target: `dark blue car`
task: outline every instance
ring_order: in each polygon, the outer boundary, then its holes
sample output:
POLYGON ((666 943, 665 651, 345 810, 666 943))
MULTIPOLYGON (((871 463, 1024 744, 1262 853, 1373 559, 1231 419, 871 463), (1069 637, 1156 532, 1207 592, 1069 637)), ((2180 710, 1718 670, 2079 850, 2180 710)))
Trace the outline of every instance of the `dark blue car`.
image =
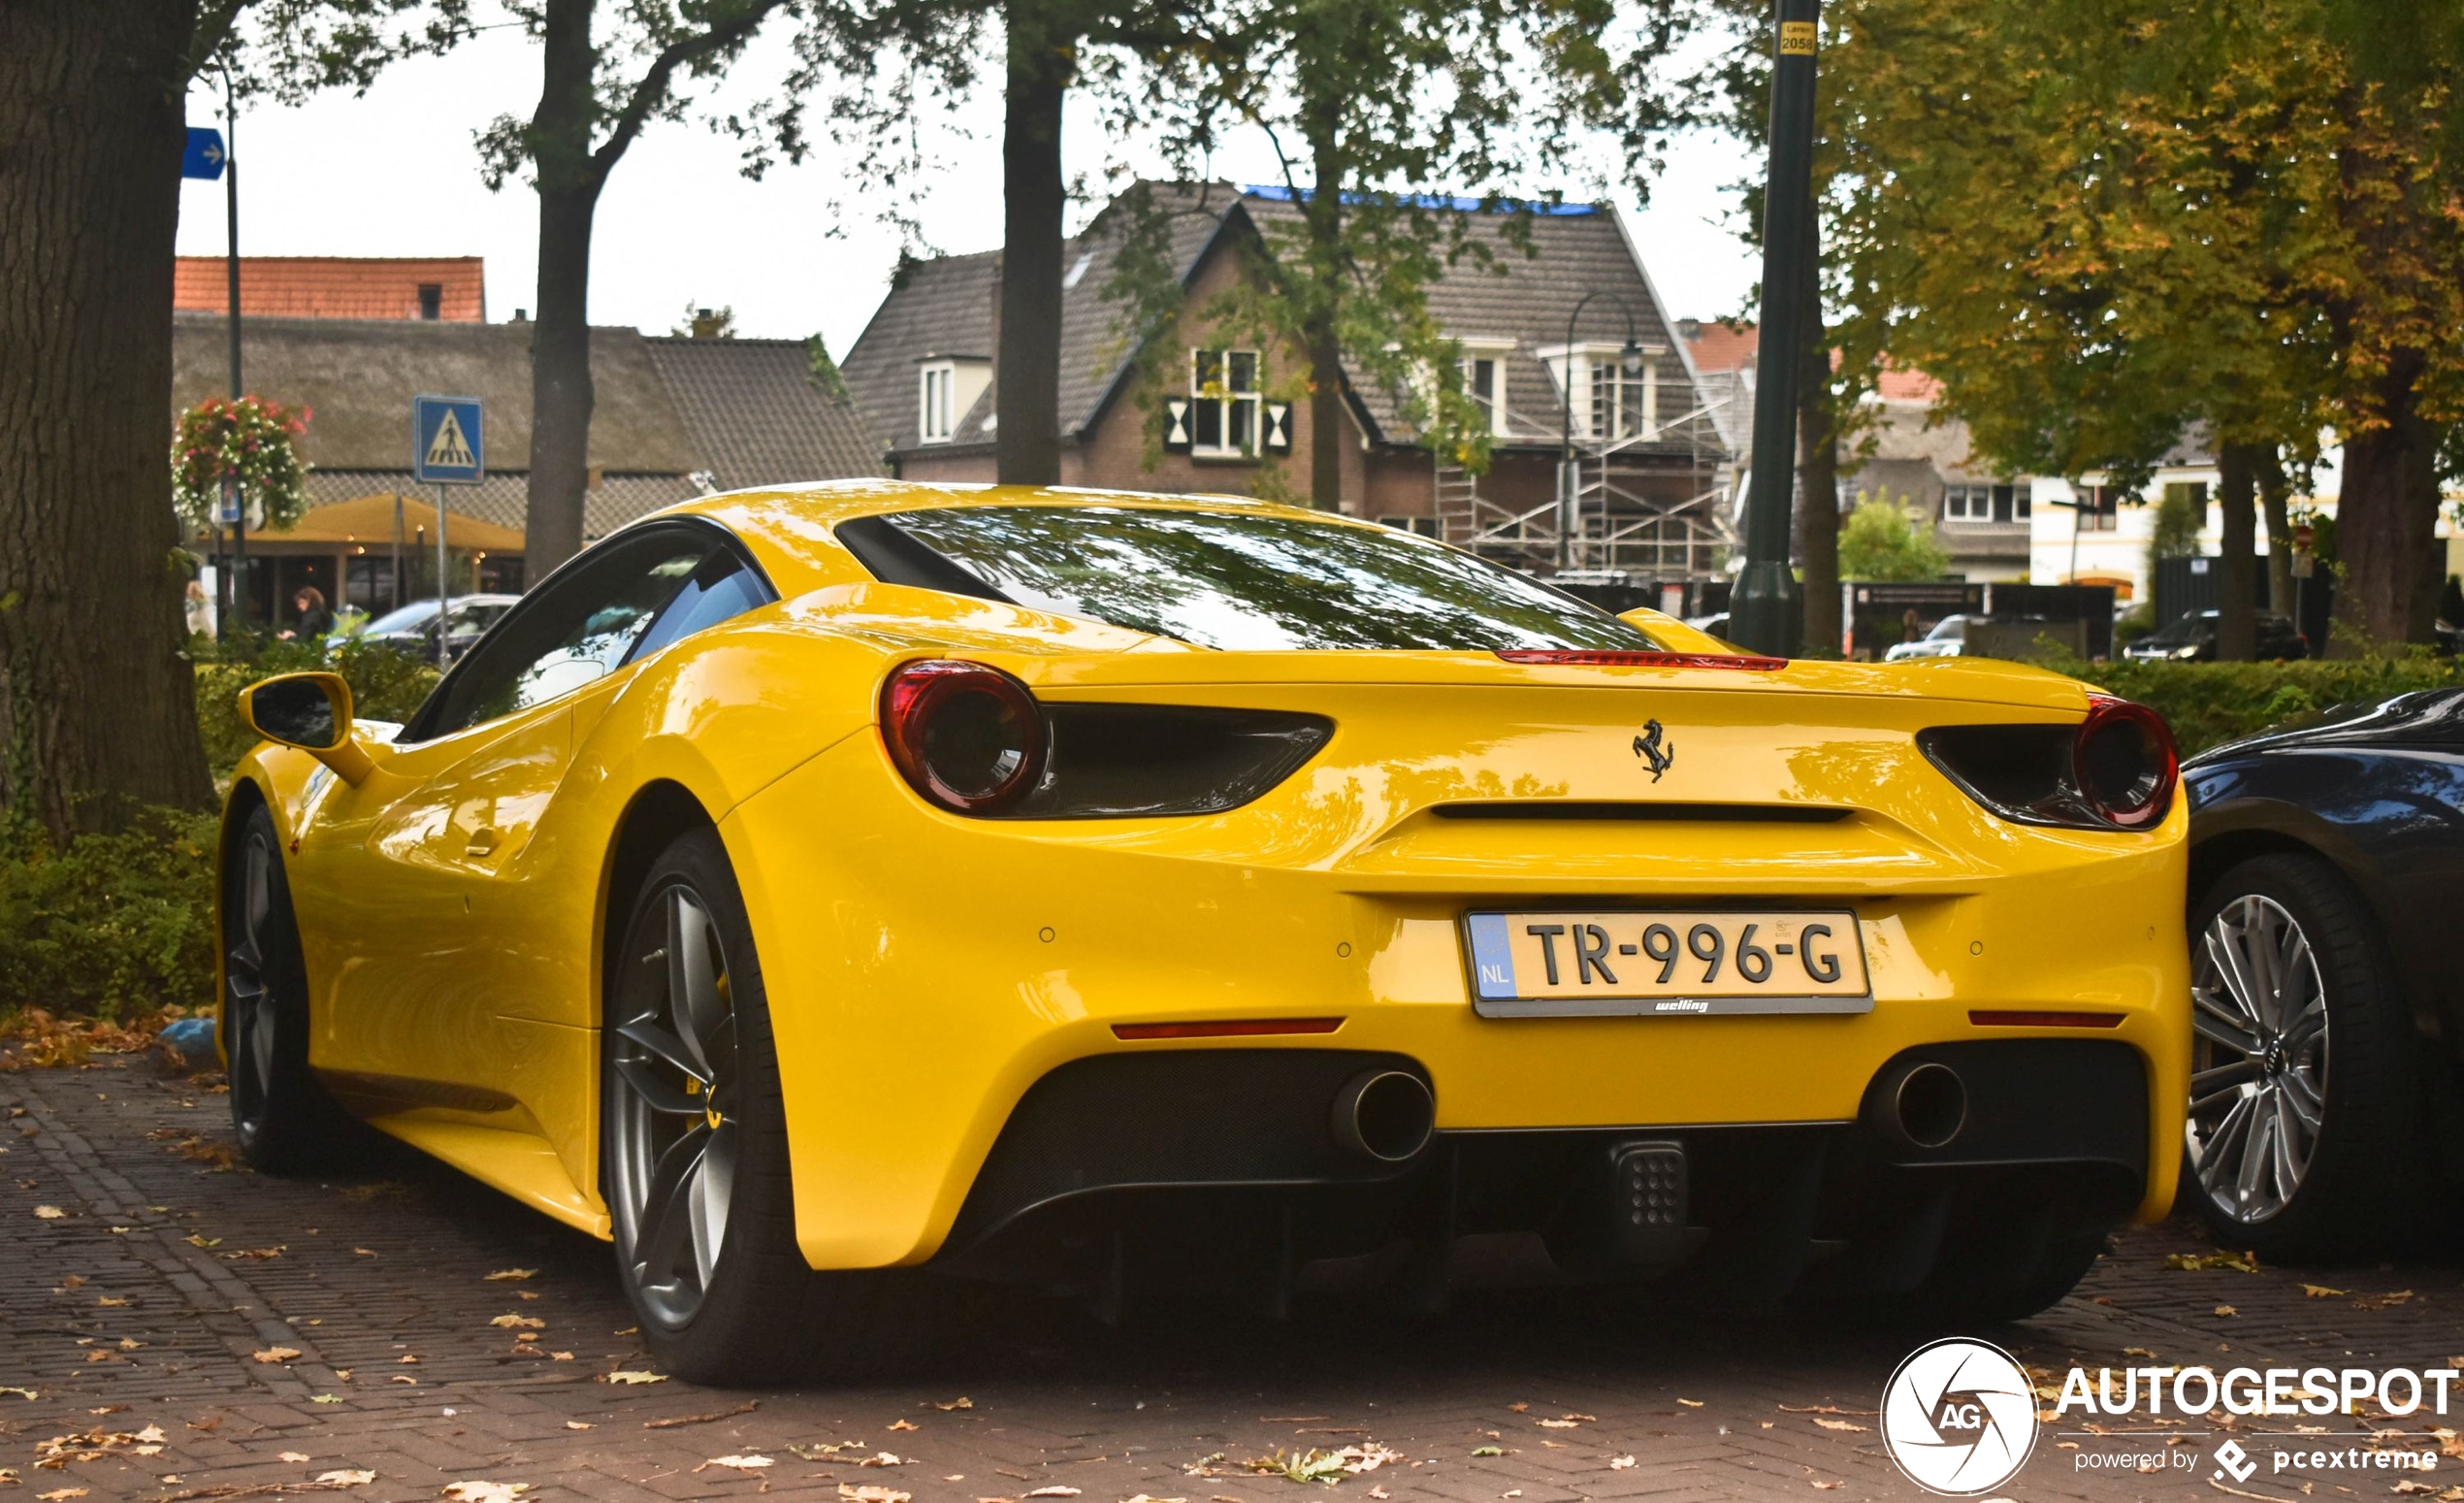
POLYGON ((2196 1036, 2183 1194, 2232 1247, 2295 1260, 2362 1256, 2402 1232, 2424 1198, 2438 1140, 2453 1132, 2464 1056, 2464 690, 2440 690, 2332 709, 2311 724, 2214 749, 2182 769, 2193 811, 2190 907, 2196 1036))

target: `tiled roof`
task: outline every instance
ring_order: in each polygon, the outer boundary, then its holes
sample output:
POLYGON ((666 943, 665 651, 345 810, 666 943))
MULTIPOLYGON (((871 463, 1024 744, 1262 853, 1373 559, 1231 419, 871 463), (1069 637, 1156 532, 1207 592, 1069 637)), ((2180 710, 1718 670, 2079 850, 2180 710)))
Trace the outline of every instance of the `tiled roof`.
POLYGON ((1759 345, 1758 326, 1749 324, 1735 327, 1714 320, 1682 319, 1680 325, 1697 370, 1704 374, 1741 370, 1756 362, 1759 345))
MULTIPOLYGON (((928 358, 993 358, 1001 254, 987 251, 906 261, 893 276, 892 287, 842 363, 842 374, 873 427, 894 450, 919 447, 917 365, 928 358)), ((1125 337, 1122 306, 1103 295, 1116 274, 1123 242, 1124 206, 1119 201, 1065 245, 1058 406, 1063 435, 1078 435, 1094 419, 1133 353, 1125 337)), ((1219 230, 1224 213, 1237 202, 1237 190, 1225 184, 1146 184, 1168 220, 1167 263, 1185 274, 1219 230)), ((989 441, 994 393, 988 387, 985 397, 954 426, 955 443, 989 441)))
MULTIPOLYGON (((1505 240, 1506 215, 1475 213, 1474 235, 1495 257, 1492 270, 1466 263, 1431 290, 1431 309, 1449 335, 1509 343, 1506 398, 1514 438, 1553 447, 1563 420, 1557 385, 1536 351, 1565 343, 1568 318, 1588 292, 1606 290, 1583 311, 1575 341, 1623 344, 1628 328, 1621 307, 1633 310, 1635 338, 1673 354, 1678 343, 1613 211, 1572 205, 1530 221, 1536 253, 1528 258, 1505 240)), ((997 251, 908 262, 842 367, 859 402, 893 449, 917 448, 915 365, 928 356, 991 357, 998 284, 997 251)), ((1064 435, 1076 435, 1094 419, 1131 359, 1119 305, 1102 295, 1117 267, 1127 211, 1119 199, 1066 246, 1059 405, 1064 435)), ((1167 262, 1186 278, 1217 235, 1249 226, 1271 239, 1300 216, 1288 195, 1212 184, 1141 184, 1170 215, 1167 262)), ((1660 414, 1670 425, 1704 406, 1682 358, 1668 358, 1659 366, 1660 414)), ((1398 394, 1358 387, 1361 409, 1381 437, 1409 442, 1398 394)), ((989 390, 953 435, 957 443, 986 441, 996 395, 989 390)), ((1706 423, 1692 431, 1716 450, 1722 441, 1706 423)))
MULTIPOLYGON (((1663 353, 1657 374, 1660 421, 1672 425, 1702 406, 1682 358, 1674 356, 1678 341, 1613 210, 1567 205, 1569 211, 1529 217, 1532 251, 1527 255, 1508 239, 1510 213, 1470 213, 1471 241, 1488 252, 1487 266, 1468 256, 1427 292, 1430 311, 1446 334, 1467 341, 1508 341, 1506 404, 1514 440, 1555 447, 1565 421, 1560 386, 1537 351, 1565 345, 1572 317, 1574 343, 1621 346, 1629 337, 1663 353)), ((1381 438, 1409 441, 1398 393, 1374 388, 1355 376, 1355 396, 1381 438)), ((1275 247, 1296 229, 1303 210, 1284 196, 1251 193, 1244 203, 1275 247)), ((1716 449, 1718 437, 1706 426, 1702 433, 1716 449)), ((1579 434, 1588 416, 1577 411, 1573 418, 1579 434)), ((1672 433, 1663 442, 1682 447, 1672 433)))
POLYGON ((886 473, 882 444, 854 405, 823 393, 812 377, 808 350, 801 341, 653 337, 644 341, 652 364, 666 385, 697 450, 706 457, 720 490, 886 473))
MULTIPOLYGON (((242 256, 241 300, 243 327, 248 316, 418 320, 424 317, 419 289, 428 284, 439 288, 438 319, 470 323, 486 319, 482 257, 422 258, 261 257, 242 256)), ((222 257, 181 256, 176 262, 175 310, 222 313, 228 310, 227 261, 222 257)))

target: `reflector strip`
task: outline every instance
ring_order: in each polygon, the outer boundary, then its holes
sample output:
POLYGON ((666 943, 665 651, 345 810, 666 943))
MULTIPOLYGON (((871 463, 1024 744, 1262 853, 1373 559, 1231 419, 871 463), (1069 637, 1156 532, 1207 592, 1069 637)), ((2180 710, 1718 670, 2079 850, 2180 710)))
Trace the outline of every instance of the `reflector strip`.
POLYGON ((1345 1020, 1339 1017, 1172 1023, 1114 1024, 1112 1029, 1118 1038, 1124 1040, 1306 1034, 1325 1034, 1337 1030, 1345 1020))
POLYGON ((1737 670, 1775 671, 1786 668, 1788 659, 1700 653, 1582 649, 1498 649, 1495 655, 1505 661, 1527 665, 1712 669, 1737 670))
POLYGON ((2029 1010, 1971 1010, 1968 1015, 1971 1025, 1979 1027, 2063 1028, 2108 1029, 2118 1027, 2123 1020, 2122 1014, 2073 1011, 2029 1010))

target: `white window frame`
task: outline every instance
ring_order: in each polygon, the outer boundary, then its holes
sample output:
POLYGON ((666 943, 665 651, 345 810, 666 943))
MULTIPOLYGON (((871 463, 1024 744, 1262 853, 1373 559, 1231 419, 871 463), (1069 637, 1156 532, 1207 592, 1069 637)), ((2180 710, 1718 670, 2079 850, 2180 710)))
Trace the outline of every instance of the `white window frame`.
POLYGON ((956 364, 951 360, 924 364, 919 371, 918 407, 918 429, 920 441, 924 443, 946 443, 952 441, 959 413, 955 411, 956 364))
POLYGON ((1661 430, 1658 390, 1660 362, 1669 354, 1665 345, 1641 344, 1642 370, 1631 378, 1623 374, 1623 340, 1544 347, 1537 352, 1557 380, 1559 401, 1565 401, 1570 381, 1577 433, 1591 441, 1657 441, 1661 430), (1624 391, 1638 391, 1640 410, 1632 429, 1611 435, 1600 433, 1594 400, 1597 369, 1606 368, 1611 385, 1610 411, 1623 417, 1628 410, 1624 391))
POLYGON ((1506 397, 1508 386, 1508 361, 1515 347, 1511 341, 1466 339, 1458 342, 1461 351, 1458 363, 1465 397, 1478 405, 1485 398, 1490 416, 1489 435, 1502 438, 1509 436, 1510 422, 1506 397), (1484 395, 1475 386, 1477 364, 1482 361, 1490 362, 1494 389, 1484 395))
POLYGON ((1228 346, 1216 347, 1192 346, 1189 355, 1189 376, 1191 454, 1203 457, 1247 459, 1261 452, 1263 360, 1258 350, 1228 346), (1207 355, 1216 358, 1220 377, 1211 392, 1200 376, 1201 362, 1207 355), (1199 441, 1201 411, 1214 410, 1216 441, 1213 445, 1199 441), (1245 356, 1248 363, 1248 386, 1237 389, 1229 385, 1238 363, 1245 356), (1235 441, 1234 435, 1245 430, 1238 418, 1245 408, 1247 442, 1235 441))

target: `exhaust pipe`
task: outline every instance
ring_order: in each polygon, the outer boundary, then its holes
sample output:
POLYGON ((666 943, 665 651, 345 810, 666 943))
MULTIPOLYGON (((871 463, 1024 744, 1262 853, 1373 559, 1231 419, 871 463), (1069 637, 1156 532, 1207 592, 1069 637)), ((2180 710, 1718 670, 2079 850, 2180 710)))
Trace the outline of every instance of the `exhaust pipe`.
POLYGON ((1400 1163, 1416 1157, 1430 1142, 1434 1125, 1434 1098, 1430 1087, 1416 1075, 1397 1070, 1370 1070, 1349 1081, 1333 1098, 1331 1125, 1336 1141, 1345 1149, 1379 1162, 1400 1163))
POLYGON ((1967 1095, 1961 1078, 1952 1068, 1932 1061, 1908 1062, 1888 1072, 1877 1084, 1872 1114, 1877 1127, 1900 1146, 1920 1150, 1941 1149, 1953 1141, 1963 1127, 1967 1113, 1967 1095))

